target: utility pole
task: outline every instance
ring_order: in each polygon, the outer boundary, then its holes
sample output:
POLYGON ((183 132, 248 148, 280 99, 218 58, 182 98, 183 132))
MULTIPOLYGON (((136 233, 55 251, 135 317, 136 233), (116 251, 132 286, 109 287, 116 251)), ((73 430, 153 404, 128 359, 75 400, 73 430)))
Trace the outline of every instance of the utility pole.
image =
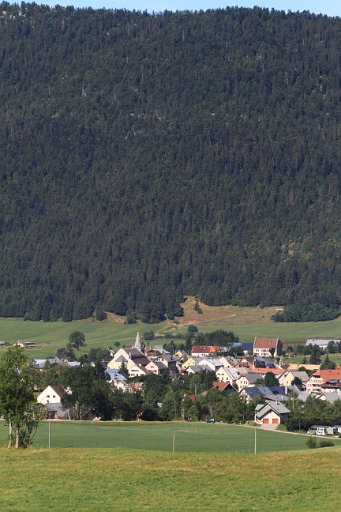
POLYGON ((176 439, 176 429, 173 429, 173 453, 175 453, 176 439))

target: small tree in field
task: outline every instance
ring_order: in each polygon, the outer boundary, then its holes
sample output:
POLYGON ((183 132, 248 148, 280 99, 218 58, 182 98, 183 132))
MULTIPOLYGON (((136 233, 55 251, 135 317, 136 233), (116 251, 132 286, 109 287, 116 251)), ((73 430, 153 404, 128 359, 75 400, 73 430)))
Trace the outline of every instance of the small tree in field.
POLYGON ((18 347, 8 347, 2 355, 0 362, 0 412, 4 417, 8 426, 8 447, 25 448, 31 444, 39 422, 42 417, 43 409, 35 400, 34 394, 35 372, 31 363, 25 354, 23 349, 18 347))
POLYGON ((85 346, 85 336, 82 332, 78 331, 75 331, 70 334, 68 346, 77 350, 81 349, 80 348, 85 346))

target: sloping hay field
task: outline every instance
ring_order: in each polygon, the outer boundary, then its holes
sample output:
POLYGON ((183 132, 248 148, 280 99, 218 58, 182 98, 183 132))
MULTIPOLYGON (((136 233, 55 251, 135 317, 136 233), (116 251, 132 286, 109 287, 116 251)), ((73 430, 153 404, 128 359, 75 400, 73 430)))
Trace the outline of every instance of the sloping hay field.
POLYGON ((200 511, 227 510, 232 512, 243 511, 322 511, 339 510, 339 484, 341 476, 340 450, 333 448, 292 453, 247 455, 172 454, 161 452, 149 452, 115 449, 88 450, 84 449, 8 451, 4 449, 0 450, 0 475, 1 511, 31 512, 51 510, 62 512, 72 510, 92 511, 96 510, 107 511, 117 510, 126 511, 176 511, 181 510, 200 511))

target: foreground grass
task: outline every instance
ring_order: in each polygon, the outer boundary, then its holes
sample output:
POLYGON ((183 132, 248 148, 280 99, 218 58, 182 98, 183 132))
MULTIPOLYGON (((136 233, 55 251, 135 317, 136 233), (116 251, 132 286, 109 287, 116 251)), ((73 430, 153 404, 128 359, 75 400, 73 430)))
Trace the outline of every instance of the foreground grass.
POLYGON ((53 510, 61 512, 72 510, 93 511, 176 511, 181 510, 200 511, 227 510, 231 512, 254 511, 306 511, 317 510, 322 511, 339 510, 339 484, 341 476, 340 453, 337 449, 325 449, 286 453, 259 454, 255 455, 176 454, 115 449, 86 450, 82 449, 9 451, 0 449, 0 511, 31 512, 53 510))
MULTIPOLYGON (((172 452, 174 440, 176 452, 254 453, 255 429, 237 425, 176 422, 163 423, 125 422, 66 422, 52 421, 50 425, 50 442, 52 448, 118 448, 165 451, 172 452)), ((307 436, 256 429, 257 452, 264 452, 297 450, 306 449, 307 436)), ((48 422, 43 422, 40 426, 34 441, 34 447, 45 448, 49 447, 48 422)), ((0 446, 6 446, 7 430, 4 422, 0 422, 0 446)), ((341 442, 337 437, 333 442, 341 447, 341 442)))
MULTIPOLYGON (((173 335, 177 333, 186 333, 188 325, 182 323, 177 326, 168 322, 164 322, 157 324, 136 324, 130 325, 114 323, 109 321, 97 322, 90 319, 70 322, 39 322, 23 321, 23 319, 8 319, 0 318, 0 340, 12 342, 18 339, 25 341, 33 341, 37 342, 37 347, 30 349, 29 353, 33 358, 53 356, 57 348, 65 346, 72 331, 79 330, 85 334, 87 346, 85 351, 93 347, 114 347, 115 341, 125 345, 129 345, 134 342, 137 330, 143 333, 151 330, 162 335, 166 332, 173 335)), ((245 314, 245 323, 242 311, 237 318, 219 318, 211 320, 201 319, 202 315, 198 315, 194 322, 202 332, 207 332, 218 329, 232 330, 244 341, 252 341, 255 336, 274 337, 279 337, 285 342, 292 344, 296 342, 303 342, 308 338, 316 337, 325 338, 339 338, 341 330, 341 317, 332 321, 304 323, 276 323, 269 320, 264 324, 262 318, 250 320, 250 316, 245 314)), ((162 344, 164 340, 156 340, 157 344, 162 344)))

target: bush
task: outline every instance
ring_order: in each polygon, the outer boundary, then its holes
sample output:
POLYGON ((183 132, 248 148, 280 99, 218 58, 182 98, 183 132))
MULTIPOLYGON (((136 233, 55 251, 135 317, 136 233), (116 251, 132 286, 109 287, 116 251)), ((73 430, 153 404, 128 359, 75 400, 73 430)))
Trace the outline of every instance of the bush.
POLYGON ((333 441, 329 439, 324 439, 320 441, 319 447, 321 448, 334 446, 335 445, 333 441))
POLYGON ((154 340, 155 339, 155 335, 154 331, 150 330, 152 331, 146 331, 143 336, 143 339, 146 341, 154 340))
POLYGON ((95 312, 95 316, 97 321, 102 321, 106 319, 107 317, 107 315, 105 311, 101 308, 97 308, 95 312))
POLYGON ((307 445, 309 449, 315 449, 317 446, 317 442, 315 438, 311 437, 309 437, 306 442, 307 445))
POLYGON ((198 332, 198 328, 194 325, 192 325, 192 324, 188 326, 188 332, 191 333, 196 333, 198 332))

